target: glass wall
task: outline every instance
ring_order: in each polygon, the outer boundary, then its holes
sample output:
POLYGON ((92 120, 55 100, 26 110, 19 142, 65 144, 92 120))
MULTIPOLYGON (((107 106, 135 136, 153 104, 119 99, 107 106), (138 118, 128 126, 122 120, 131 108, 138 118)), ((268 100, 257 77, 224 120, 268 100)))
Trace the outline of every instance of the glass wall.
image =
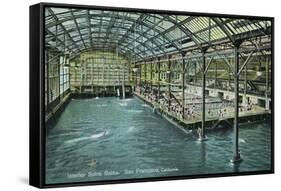
POLYGON ((53 50, 47 49, 45 53, 45 102, 46 110, 49 109, 50 104, 51 104, 55 101, 60 99, 64 97, 69 89, 69 64, 68 59, 65 55, 61 55, 61 53, 57 51, 53 50))

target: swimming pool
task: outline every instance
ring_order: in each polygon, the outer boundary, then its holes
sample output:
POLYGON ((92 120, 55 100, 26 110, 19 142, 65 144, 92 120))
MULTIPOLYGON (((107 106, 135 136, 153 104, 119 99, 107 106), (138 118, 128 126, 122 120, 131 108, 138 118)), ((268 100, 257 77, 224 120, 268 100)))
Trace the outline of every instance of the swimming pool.
POLYGON ((239 139, 241 154, 243 162, 238 165, 234 165, 229 162, 232 157, 232 129, 221 130, 208 133, 208 141, 204 142, 198 142, 196 132, 191 131, 187 134, 176 128, 171 124, 153 112, 151 108, 140 100, 133 98, 123 100, 111 97, 110 98, 90 99, 83 99, 71 100, 53 128, 48 133, 46 139, 46 184, 58 183, 124 179, 153 177, 180 176, 202 174, 206 174, 268 170, 271 168, 271 125, 266 123, 261 123, 240 127, 239 139))

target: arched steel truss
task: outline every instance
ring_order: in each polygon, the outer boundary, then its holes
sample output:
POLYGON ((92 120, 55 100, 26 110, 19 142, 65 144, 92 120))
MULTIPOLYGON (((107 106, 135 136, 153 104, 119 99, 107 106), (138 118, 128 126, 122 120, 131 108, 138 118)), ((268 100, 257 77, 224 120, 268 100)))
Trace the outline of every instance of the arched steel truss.
POLYGON ((214 43, 223 42, 230 42, 234 43, 238 40, 255 37, 263 35, 269 35, 271 32, 271 23, 268 21, 248 19, 238 19, 211 17, 189 16, 158 14, 123 12, 111 11, 71 9, 51 8, 46 8, 45 15, 45 41, 48 46, 53 47, 61 51, 76 55, 83 51, 91 49, 97 49, 110 51, 114 51, 118 48, 120 53, 129 58, 140 60, 165 54, 169 52, 179 52, 186 48, 190 48, 199 49, 205 46, 210 46, 214 43))

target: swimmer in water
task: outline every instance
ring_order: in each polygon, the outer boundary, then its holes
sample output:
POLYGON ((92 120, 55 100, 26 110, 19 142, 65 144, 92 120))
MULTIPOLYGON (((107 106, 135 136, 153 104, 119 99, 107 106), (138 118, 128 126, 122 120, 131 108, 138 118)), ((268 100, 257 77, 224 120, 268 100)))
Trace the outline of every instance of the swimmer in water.
POLYGON ((93 159, 89 161, 88 166, 95 167, 97 163, 97 160, 95 159, 93 159))
POLYGON ((104 135, 108 135, 109 134, 109 130, 105 130, 104 133, 104 135))
POLYGON ((201 133, 202 129, 201 131, 201 127, 200 129, 199 127, 197 131, 199 139, 201 139, 202 138, 201 133))

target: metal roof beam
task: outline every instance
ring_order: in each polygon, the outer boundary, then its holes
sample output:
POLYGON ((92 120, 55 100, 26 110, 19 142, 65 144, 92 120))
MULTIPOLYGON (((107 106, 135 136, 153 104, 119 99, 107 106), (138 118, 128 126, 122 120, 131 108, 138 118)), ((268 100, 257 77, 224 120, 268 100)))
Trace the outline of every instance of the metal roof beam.
MULTIPOLYGON (((116 18, 113 16, 112 18, 111 16, 110 22, 107 28, 106 32, 106 36, 104 37, 107 41, 109 38, 108 38, 110 31, 111 33, 112 29, 114 26, 116 18)), ((106 42, 104 45, 105 47, 106 42)))
POLYGON ((234 40, 233 36, 223 23, 219 18, 211 18, 219 27, 229 39, 234 45, 235 42, 235 38, 234 40))
MULTIPOLYGON (((111 43, 115 45, 116 46, 114 47, 119 46, 123 43, 119 43, 118 42, 114 43, 111 43)), ((154 54, 154 53, 153 49, 149 48, 147 50, 153 54, 154 54)), ((144 46, 144 43, 138 40, 135 41, 144 46)), ((126 42, 122 42, 128 44, 129 46, 130 42, 124 41, 126 42)), ((127 37, 130 39, 134 40, 136 40, 131 37, 127 37)), ((139 50, 141 49, 139 47, 135 47, 139 50)), ((94 33, 96 32, 92 32, 92 34, 94 33)), ((102 34, 101 32, 100 34, 102 34)), ((141 50, 140 52, 142 52, 141 50)))
MULTIPOLYGON (((50 29, 45 28, 46 32, 51 35, 52 35, 54 39, 55 37, 57 41, 63 46, 64 46, 69 50, 67 51, 74 52, 72 50, 69 46, 65 46, 65 43, 63 41, 58 38, 56 38, 56 36, 54 33, 49 30, 50 29)), ((49 43, 48 40, 47 43, 49 43)))
POLYGON ((54 19, 55 19, 56 23, 57 26, 57 24, 61 26, 61 27, 67 35, 72 42, 75 47, 79 50, 80 50, 80 49, 73 39, 72 38, 68 32, 65 28, 62 23, 56 22, 60 20, 58 18, 52 10, 51 8, 47 8, 47 9, 51 14, 54 19))
MULTIPOLYGON (((195 34, 191 32, 188 28, 181 26, 183 25, 183 21, 182 21, 178 23, 176 23, 178 22, 170 17, 167 17, 168 21, 169 21, 175 25, 190 38, 199 48, 201 47, 201 43, 199 42, 195 36, 196 36, 195 34)), ((190 17, 193 18, 195 17, 190 17)))
POLYGON ((92 33, 91 28, 91 24, 89 10, 87 10, 87 14, 88 28, 88 37, 90 41, 90 47, 94 46, 93 45, 92 40, 92 34, 91 36, 92 33))
MULTIPOLYGON (((173 42, 175 41, 170 40, 165 34, 168 32, 164 32, 167 30, 162 31, 155 29, 159 24, 160 23, 167 17, 162 17, 157 23, 151 26, 147 24, 147 26, 145 26, 149 29, 147 30, 142 34, 145 34, 149 32, 150 30, 157 31, 157 35, 153 36, 155 37, 150 38, 149 37, 147 41, 144 42, 147 43, 149 41, 154 42, 154 44, 156 44, 155 41, 156 37, 161 36, 170 43, 177 49, 175 50, 179 50, 180 52, 180 49, 176 43, 173 42)), ((164 49, 160 46, 163 44, 158 44, 161 48, 161 49, 164 54, 166 53, 165 49, 164 49)), ((170 28, 172 28, 171 26, 170 28)))
POLYGON ((147 17, 147 15, 145 14, 141 14, 138 19, 134 22, 135 21, 131 21, 133 22, 131 26, 130 27, 126 32, 120 39, 118 42, 119 44, 119 42, 123 42, 125 38, 125 37, 129 35, 130 31, 133 31, 135 27, 136 23, 141 22, 143 22, 141 21, 147 17))
POLYGON ((83 38, 79 27, 75 17, 71 9, 70 11, 72 16, 75 24, 76 26, 76 28, 78 32, 84 47, 85 49, 86 47, 86 46, 83 38))

